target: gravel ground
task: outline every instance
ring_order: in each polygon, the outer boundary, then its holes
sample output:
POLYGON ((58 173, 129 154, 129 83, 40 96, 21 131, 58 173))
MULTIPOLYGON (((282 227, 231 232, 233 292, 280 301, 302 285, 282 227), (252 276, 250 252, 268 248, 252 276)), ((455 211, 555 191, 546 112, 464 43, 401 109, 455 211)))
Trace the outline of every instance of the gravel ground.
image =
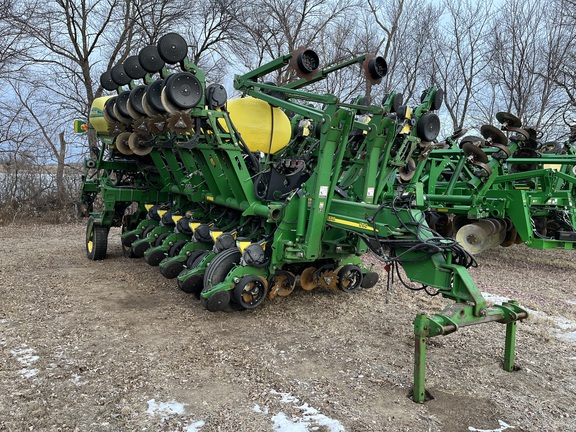
POLYGON ((518 325, 516 372, 508 373, 501 369, 505 326, 495 323, 465 328, 449 336, 430 340, 427 363, 427 388, 435 398, 421 406, 409 400, 413 371, 413 319, 419 311, 431 314, 442 309, 449 301, 397 286, 387 294, 385 284, 351 294, 322 291, 295 291, 291 296, 267 302, 257 310, 234 313, 211 313, 145 262, 122 257, 118 229, 111 230, 107 259, 99 262, 87 261, 84 251, 84 224, 53 226, 0 226, 0 430, 15 431, 274 431, 278 432, 393 431, 545 431, 576 430, 576 295, 576 266, 572 251, 535 251, 522 246, 495 249, 477 256, 480 266, 470 271, 483 292, 514 299, 534 311, 528 320, 518 325))

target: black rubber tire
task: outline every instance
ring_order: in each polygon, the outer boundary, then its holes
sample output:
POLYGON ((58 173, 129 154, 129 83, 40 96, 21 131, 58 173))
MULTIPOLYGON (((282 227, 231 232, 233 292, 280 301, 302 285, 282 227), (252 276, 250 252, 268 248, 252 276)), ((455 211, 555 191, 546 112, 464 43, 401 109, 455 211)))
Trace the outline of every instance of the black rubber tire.
MULTIPOLYGON (((128 258, 135 258, 135 256, 131 247, 132 243, 136 240, 137 240, 137 235, 134 233, 123 239, 121 239, 121 244, 123 255, 124 256, 128 258)), ((122 227, 122 235, 128 230, 125 224, 122 227)))
POLYGON ((92 216, 88 219, 86 231, 86 253, 89 260, 103 260, 106 256, 107 251, 108 235, 109 228, 108 227, 96 224, 94 219, 92 216))
POLYGON ((170 257, 174 257, 178 255, 183 247, 188 243, 186 240, 177 240, 171 247, 168 253, 169 258, 170 257))
POLYGON ((218 291, 211 296, 207 299, 201 297, 201 303, 207 310, 211 312, 226 311, 230 310, 230 304, 231 296, 230 291, 218 291))
POLYGON ((379 277, 378 273, 374 272, 369 272, 365 274, 364 273, 362 280, 361 286, 364 288, 371 288, 375 286, 379 279, 379 277))
POLYGON ((144 253, 152 246, 149 242, 144 242, 142 243, 137 244, 139 245, 134 246, 131 248, 135 257, 140 258, 144 257, 144 253))
MULTIPOLYGON (((204 275, 192 275, 182 281, 178 280, 178 287, 184 292, 192 294, 197 298, 200 299, 200 294, 203 288, 203 283, 204 275)), ((202 251, 189 266, 187 264, 188 269, 192 269, 198 266, 202 261, 210 252, 208 251, 202 251)))
POLYGON ((152 225, 145 228, 142 233, 139 237, 140 239, 144 239, 144 238, 148 237, 148 236, 153 229, 157 227, 153 225, 152 225))
POLYGON ((210 289, 219 283, 224 281, 229 273, 235 265, 239 263, 242 255, 238 248, 231 248, 218 253, 210 263, 204 275, 203 288, 199 295, 203 305, 210 311, 230 311, 238 308, 232 308, 233 303, 238 306, 235 302, 229 302, 232 298, 230 291, 220 291, 214 294, 208 299, 201 297, 201 293, 210 289), (224 299, 228 299, 229 304, 224 304, 224 299))
POLYGON ((134 252, 134 251, 131 246, 126 246, 122 245, 123 256, 127 258, 138 258, 134 252))
POLYGON ((156 239, 154 242, 154 246, 157 247, 157 246, 161 246, 166 238, 172 234, 174 234, 171 232, 164 232, 166 233, 161 233, 156 239))
POLYGON ((186 267, 189 269, 193 268, 200 262, 195 262, 199 256, 205 256, 206 250, 199 250, 191 253, 186 262, 186 267))
POLYGON ((169 279, 173 279, 177 277, 184 268, 184 267, 183 263, 175 261, 173 261, 168 264, 161 267, 160 268, 160 272, 165 278, 169 279))
MULTIPOLYGON (((134 241, 136 241, 138 238, 136 234, 132 234, 122 239, 122 242, 123 246, 128 247, 130 247, 134 241)), ((123 230, 124 232, 124 229, 123 230)))
POLYGON ((238 248, 231 248, 218 253, 210 263, 204 275, 204 285, 205 289, 209 289, 221 282, 223 282, 232 268, 239 263, 242 255, 238 248))
POLYGON ((159 265, 162 260, 166 257, 165 251, 164 250, 160 250, 156 249, 158 250, 154 250, 147 254, 145 254, 145 260, 149 265, 154 267, 159 265))

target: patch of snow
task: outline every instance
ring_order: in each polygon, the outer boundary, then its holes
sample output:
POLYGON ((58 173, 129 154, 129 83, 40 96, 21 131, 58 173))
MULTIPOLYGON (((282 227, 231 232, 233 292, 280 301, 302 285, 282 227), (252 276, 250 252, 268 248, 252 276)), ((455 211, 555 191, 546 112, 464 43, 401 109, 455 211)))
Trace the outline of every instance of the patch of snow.
MULTIPOLYGON (((537 311, 526 308, 529 314, 533 316, 545 317, 549 317, 555 321, 556 325, 559 329, 554 329, 552 330, 558 338, 570 341, 576 341, 576 331, 568 332, 562 332, 562 330, 569 330, 576 329, 576 322, 570 320, 564 317, 560 316, 553 316, 551 317, 547 314, 541 311, 537 311)), ((501 303, 508 301, 506 297, 495 295, 485 292, 481 292, 482 296, 487 300, 496 303, 494 304, 501 303)))
POLYGON ((571 321, 564 317, 560 316, 555 318, 556 323, 559 328, 563 330, 571 329, 576 328, 576 322, 571 321))
POLYGON ((147 414, 154 416, 159 415, 163 420, 174 414, 184 414, 185 410, 185 405, 176 401, 163 402, 157 403, 154 398, 148 401, 148 405, 147 414))
POLYGON ((265 407, 264 410, 257 404, 255 404, 255 406, 253 408, 254 412, 264 414, 268 414, 268 407, 265 407))
POLYGON ((314 408, 310 406, 305 402, 302 406, 296 407, 299 409, 304 411, 303 418, 307 421, 311 421, 321 426, 326 426, 330 432, 344 432, 345 430, 342 424, 338 421, 330 418, 320 413, 314 408))
MULTIPOLYGON (((273 423, 273 428, 274 432, 307 432, 319 430, 321 426, 324 426, 328 432, 345 432, 345 428, 338 420, 332 419, 322 414, 316 409, 311 406, 307 403, 297 406, 296 404, 301 401, 290 393, 281 393, 271 389, 270 393, 274 395, 281 396, 281 402, 294 404, 295 408, 303 412, 301 416, 295 416, 289 419, 284 412, 278 413, 272 417, 273 423)), ((267 406, 264 413, 268 412, 267 406)))
POLYGON ((576 331, 574 332, 562 333, 558 333, 557 336, 558 338, 565 339, 567 340, 576 342, 576 331))
MULTIPOLYGON (((185 414, 185 410, 186 404, 181 403, 174 400, 167 402, 161 402, 157 403, 155 399, 152 399, 147 402, 148 404, 147 414, 151 416, 158 416, 163 421, 167 420, 170 416, 177 415, 181 415, 185 414)), ((199 428, 205 426, 205 422, 201 420, 200 421, 196 421, 183 428, 183 432, 199 432, 199 428)))
POLYGON ((11 354, 16 357, 17 360, 25 366, 30 366, 40 358, 38 356, 34 355, 35 351, 34 349, 23 346, 22 348, 18 348, 13 350, 11 350, 11 354))
POLYGON ((507 429, 514 429, 515 427, 508 424, 501 420, 498 420, 500 427, 501 428, 488 430, 486 429, 477 429, 473 427, 469 426, 468 429, 469 431, 478 432, 502 432, 507 429))
POLYGON ((310 430, 308 428, 309 424, 297 418, 292 420, 287 418, 287 416, 282 412, 281 412, 272 417, 273 423, 273 428, 274 432, 307 432, 310 430))
POLYGON ((86 384, 87 382, 85 381, 81 381, 81 377, 77 374, 73 374, 75 375, 72 375, 71 380, 76 386, 80 386, 86 384))
POLYGON ((30 378, 37 375, 39 373, 38 369, 25 369, 27 368, 19 370, 19 374, 24 378, 30 378))
POLYGON ((486 300, 490 301, 494 303, 501 303, 506 302, 510 300, 509 298, 497 295, 492 294, 485 292, 481 292, 481 294, 484 298, 486 300))
POLYGON ((277 395, 282 396, 281 402, 286 403, 295 403, 299 402, 299 399, 289 393, 281 393, 271 389, 270 393, 274 395, 277 395))
POLYGON ((197 421, 190 425, 189 425, 182 430, 185 432, 198 432, 198 428, 204 427, 205 423, 204 421, 197 421))
POLYGON ((36 351, 32 348, 27 347, 25 344, 20 347, 10 351, 13 356, 17 358, 15 359, 25 367, 23 369, 19 370, 18 374, 24 378, 30 378, 37 375, 39 373, 38 369, 31 369, 32 364, 36 362, 40 356, 34 355, 36 351))

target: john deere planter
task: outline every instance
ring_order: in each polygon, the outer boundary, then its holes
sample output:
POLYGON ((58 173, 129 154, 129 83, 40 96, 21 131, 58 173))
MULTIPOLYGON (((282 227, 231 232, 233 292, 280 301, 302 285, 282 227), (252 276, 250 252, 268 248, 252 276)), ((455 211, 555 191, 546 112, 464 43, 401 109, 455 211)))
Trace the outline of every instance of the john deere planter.
POLYGON ((121 243, 128 257, 143 257, 186 292, 194 294, 209 311, 237 311, 255 308, 267 300, 289 295, 294 289, 312 290, 320 288, 350 293, 375 286, 379 275, 364 265, 361 256, 371 250, 393 269, 402 266, 408 277, 427 293, 442 295, 452 303, 440 314, 415 317, 415 349, 414 401, 424 402, 425 350, 427 338, 452 333, 461 327, 493 321, 506 324, 504 368, 513 371, 516 322, 527 317, 527 312, 514 301, 489 307, 466 270, 475 262, 469 251, 475 253, 488 247, 523 242, 533 247, 571 247, 576 238, 573 208, 575 154, 548 154, 512 114, 499 113, 500 128, 482 127, 482 137, 455 135, 439 141, 440 121, 436 112, 443 103, 443 92, 434 86, 425 90, 417 106, 406 106, 401 95, 393 92, 380 104, 369 104, 362 98, 347 104, 334 95, 309 92, 312 83, 329 78, 332 73, 347 67, 360 68, 371 85, 377 85, 388 72, 384 58, 365 54, 324 69, 316 52, 303 48, 273 60, 255 70, 234 77, 234 87, 243 97, 230 100, 223 85, 207 84, 203 72, 188 59, 186 40, 171 32, 101 75, 101 85, 112 94, 95 100, 88 119, 102 144, 86 162, 80 209, 88 218, 86 238, 87 257, 96 261, 106 256, 108 229, 113 226, 122 226, 121 243), (281 87, 266 80, 279 69, 290 73, 294 79, 281 87), (96 201, 101 202, 100 211, 94 211, 96 201))

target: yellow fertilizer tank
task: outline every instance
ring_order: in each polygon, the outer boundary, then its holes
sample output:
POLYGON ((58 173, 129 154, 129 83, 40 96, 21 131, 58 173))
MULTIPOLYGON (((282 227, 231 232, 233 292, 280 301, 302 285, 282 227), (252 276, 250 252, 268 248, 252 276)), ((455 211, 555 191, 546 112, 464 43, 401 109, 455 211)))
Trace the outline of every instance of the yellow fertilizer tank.
POLYGON ((105 102, 113 96, 103 96, 95 99, 92 104, 89 115, 89 121, 91 125, 98 133, 103 134, 107 134, 109 125, 107 121, 105 120, 103 111, 105 102))
MULTIPOLYGON (((252 97, 245 97, 243 98, 228 100, 227 109, 234 125, 251 151, 259 151, 272 154, 276 153, 284 148, 289 143, 291 136, 291 126, 290 121, 286 114, 279 108, 273 107, 266 102, 252 97)), ((224 121, 220 120, 221 125, 226 129, 224 121)))

